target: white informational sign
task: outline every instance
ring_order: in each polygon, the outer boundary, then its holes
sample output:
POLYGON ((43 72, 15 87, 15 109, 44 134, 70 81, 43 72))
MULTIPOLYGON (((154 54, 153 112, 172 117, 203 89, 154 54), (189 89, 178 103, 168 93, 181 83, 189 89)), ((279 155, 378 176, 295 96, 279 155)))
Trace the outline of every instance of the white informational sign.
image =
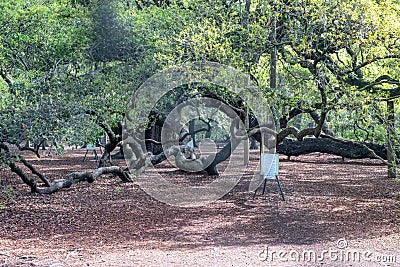
POLYGON ((87 144, 86 147, 86 149, 92 151, 92 150, 96 150, 96 149, 95 145, 91 144, 87 144))
POLYGON ((190 140, 187 144, 188 147, 193 148, 194 148, 193 140, 190 140))
POLYGON ((278 175, 279 167, 279 154, 272 154, 262 153, 261 156, 261 173, 264 177, 264 179, 275 179, 275 176, 278 175))

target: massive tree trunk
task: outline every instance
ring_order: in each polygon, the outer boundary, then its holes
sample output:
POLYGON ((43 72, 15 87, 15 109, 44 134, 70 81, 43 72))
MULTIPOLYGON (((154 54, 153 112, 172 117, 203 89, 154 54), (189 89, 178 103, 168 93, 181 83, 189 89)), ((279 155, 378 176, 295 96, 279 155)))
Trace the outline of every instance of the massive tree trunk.
POLYGON ((122 121, 119 122, 117 127, 112 127, 106 123, 104 118, 101 114, 91 110, 87 110, 86 109, 85 114, 89 115, 94 116, 96 122, 99 127, 102 128, 108 137, 109 141, 105 144, 104 148, 104 152, 101 157, 99 161, 98 167, 100 168, 106 166, 107 160, 111 161, 111 154, 120 143, 122 140, 122 121))
POLYGON ((232 142, 230 142, 224 146, 222 150, 219 151, 216 155, 214 159, 211 163, 205 170, 209 175, 218 175, 217 165, 230 157, 232 151, 237 145, 236 143, 232 144, 232 142))
POLYGON ((99 162, 98 168, 105 167, 108 159, 109 161, 111 158, 111 154, 115 149, 118 145, 120 141, 120 140, 115 139, 113 140, 112 140, 105 145, 104 153, 102 155, 99 161, 99 162))

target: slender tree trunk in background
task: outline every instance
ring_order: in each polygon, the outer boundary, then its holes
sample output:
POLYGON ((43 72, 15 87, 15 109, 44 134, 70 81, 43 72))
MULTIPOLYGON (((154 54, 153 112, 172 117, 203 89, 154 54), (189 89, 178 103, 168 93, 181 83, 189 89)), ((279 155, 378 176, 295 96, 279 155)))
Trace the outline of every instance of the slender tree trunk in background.
MULTIPOLYGON (((249 163, 249 146, 250 148, 249 142, 249 138, 248 138, 243 141, 244 143, 244 164, 246 167, 249 163)), ((249 129, 249 116, 248 109, 246 106, 246 111, 245 126, 246 130, 249 129)))
POLYGON ((276 47, 274 47, 271 53, 271 60, 270 65, 271 63, 270 70, 270 87, 275 89, 276 87, 276 78, 277 74, 276 63, 277 57, 276 52, 276 47))
MULTIPOLYGON (((277 56, 276 37, 276 9, 275 2, 274 0, 274 4, 273 25, 273 33, 272 40, 274 44, 270 57, 271 57, 270 68, 270 88, 271 88, 275 89, 277 85, 277 56)), ((272 149, 275 151, 270 151, 270 153, 276 153, 276 149, 272 149)), ((285 110, 282 110, 282 111, 284 115, 285 110)))
POLYGON ((395 178, 396 176, 396 168, 395 155, 393 145, 393 137, 395 134, 395 118, 394 101, 392 100, 388 100, 387 103, 388 120, 387 131, 387 158, 389 163, 393 163, 393 167, 388 167, 388 178, 395 178))

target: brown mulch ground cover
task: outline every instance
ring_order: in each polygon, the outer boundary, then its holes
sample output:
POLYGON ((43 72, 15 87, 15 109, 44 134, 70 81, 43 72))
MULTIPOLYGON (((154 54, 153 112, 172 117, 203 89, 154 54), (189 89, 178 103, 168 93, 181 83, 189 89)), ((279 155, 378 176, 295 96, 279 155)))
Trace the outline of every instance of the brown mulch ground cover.
MULTIPOLYGON (((251 163, 240 183, 221 199, 205 206, 188 208, 169 206, 150 197, 135 183, 122 183, 115 177, 104 177, 91 184, 82 183, 50 195, 31 194, 27 186, 23 185, 18 177, 6 170, 0 172, 1 200, 5 205, 0 206, 0 266, 272 266, 400 266, 400 184, 386 177, 386 167, 374 160, 347 160, 343 163, 340 157, 314 154, 292 158, 291 162, 281 156, 280 177, 287 201, 281 201, 276 184, 269 180, 266 194, 253 198, 247 187, 257 165, 257 152, 253 150, 251 163), (356 259, 328 257, 317 259, 294 258, 294 251, 300 254, 305 250, 314 250, 319 256, 323 250, 344 252, 373 253, 366 258, 356 259), (269 254, 275 251, 289 252, 285 257, 269 254)), ((63 157, 29 159, 34 165, 52 179, 62 178, 71 171, 94 169, 97 163, 92 159, 82 162, 84 149, 67 152, 63 157)), ((160 172, 179 183, 198 185, 210 182, 211 178, 201 174, 187 174, 171 167, 164 163, 157 167, 160 172)))

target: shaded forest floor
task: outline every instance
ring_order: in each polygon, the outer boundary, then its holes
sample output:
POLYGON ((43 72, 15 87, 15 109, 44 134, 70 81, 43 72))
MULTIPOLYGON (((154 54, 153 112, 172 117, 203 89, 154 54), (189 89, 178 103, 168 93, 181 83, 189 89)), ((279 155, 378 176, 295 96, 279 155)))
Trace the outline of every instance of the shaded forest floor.
MULTIPOLYGON (((0 171, 1 197, 4 205, 0 207, 0 266, 322 266, 399 266, 400 256, 400 184, 386 177, 386 168, 374 160, 347 160, 343 163, 340 157, 314 154, 292 158, 291 162, 281 156, 280 177, 286 197, 286 202, 281 201, 276 184, 269 181, 266 194, 253 198, 248 186, 256 165, 257 152, 253 150, 251 163, 239 184, 221 199, 205 206, 192 208, 175 207, 161 203, 147 195, 136 183, 121 183, 116 177, 106 177, 91 184, 83 183, 50 195, 31 194, 26 186, 20 183, 19 178, 8 171, 0 171), (328 254, 336 251, 361 255, 361 259, 337 257, 328 254), (304 251, 315 251, 315 259, 303 257, 304 251), (278 251, 287 252, 280 257, 278 251)), ((90 154, 90 160, 83 162, 84 149, 59 156, 30 161, 52 179, 60 178, 72 171, 94 169, 97 165, 90 154)), ((159 169, 178 181, 190 184, 206 182, 209 178, 203 175, 189 175, 160 164, 159 169)))

